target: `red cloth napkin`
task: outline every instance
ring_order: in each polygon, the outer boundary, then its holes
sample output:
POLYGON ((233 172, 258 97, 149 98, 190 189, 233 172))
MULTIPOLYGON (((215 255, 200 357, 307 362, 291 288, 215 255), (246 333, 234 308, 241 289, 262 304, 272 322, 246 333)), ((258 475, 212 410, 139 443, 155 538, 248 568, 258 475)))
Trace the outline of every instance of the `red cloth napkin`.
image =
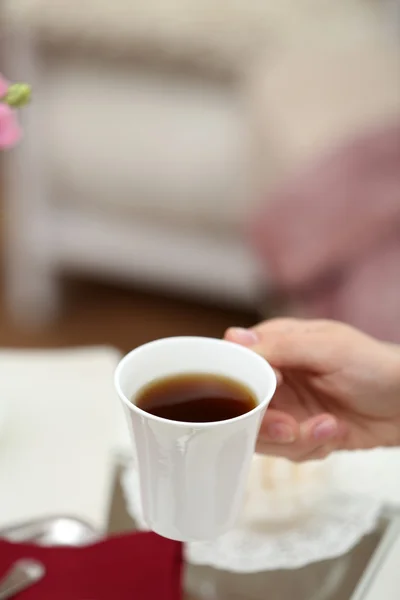
POLYGON ((28 544, 15 544, 0 540, 0 576, 1 578, 16 560, 22 558, 36 558, 43 562, 47 571, 45 578, 40 582, 18 596, 22 600, 181 600, 181 590, 182 545, 151 533, 137 533, 123 536, 111 538, 99 543, 81 548, 46 548, 28 544))

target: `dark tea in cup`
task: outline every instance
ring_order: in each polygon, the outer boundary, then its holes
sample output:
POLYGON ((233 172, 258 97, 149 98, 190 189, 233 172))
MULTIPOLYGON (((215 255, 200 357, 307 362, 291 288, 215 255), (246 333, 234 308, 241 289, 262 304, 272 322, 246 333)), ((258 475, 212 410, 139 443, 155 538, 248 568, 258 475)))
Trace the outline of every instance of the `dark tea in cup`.
POLYGON ((131 401, 139 408, 153 415, 170 420, 194 423, 203 423, 227 420, 240 416, 254 409, 258 403, 252 391, 245 385, 228 377, 213 374, 194 373, 190 374, 180 374, 157 379, 143 387, 131 401))

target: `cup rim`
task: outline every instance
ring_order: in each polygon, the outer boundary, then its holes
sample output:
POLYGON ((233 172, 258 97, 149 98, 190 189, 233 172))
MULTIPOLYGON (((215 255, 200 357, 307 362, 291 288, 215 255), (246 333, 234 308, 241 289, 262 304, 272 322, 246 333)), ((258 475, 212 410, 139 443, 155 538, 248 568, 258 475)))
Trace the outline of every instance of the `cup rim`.
POLYGON ((150 421, 161 423, 166 425, 169 424, 184 428, 208 429, 245 420, 254 416, 268 406, 275 393, 277 386, 277 378, 274 370, 268 361, 250 349, 235 343, 217 338, 202 336, 170 336, 145 343, 130 351, 121 359, 116 368, 114 376, 114 385, 120 399, 127 408, 150 421), (121 373, 133 355, 139 353, 152 346, 161 345, 166 343, 175 344, 181 343, 183 341, 188 342, 205 341, 234 347, 236 351, 247 355, 251 354, 253 359, 268 372, 271 378, 271 387, 270 391, 262 401, 252 410, 233 418, 218 421, 206 422, 192 422, 171 420, 148 413, 131 402, 122 390, 120 383, 121 373))

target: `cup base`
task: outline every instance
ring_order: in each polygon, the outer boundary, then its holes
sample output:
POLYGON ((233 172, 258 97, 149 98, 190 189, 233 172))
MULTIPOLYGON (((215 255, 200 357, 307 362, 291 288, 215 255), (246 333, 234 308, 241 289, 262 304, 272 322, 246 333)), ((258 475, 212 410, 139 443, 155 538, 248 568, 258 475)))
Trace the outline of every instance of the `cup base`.
POLYGON ((165 538, 175 541, 183 543, 202 542, 209 542, 214 541, 228 531, 229 531, 230 527, 223 531, 220 531, 216 534, 212 536, 190 535, 185 535, 178 532, 171 533, 162 528, 152 527, 149 526, 151 530, 158 535, 165 538))

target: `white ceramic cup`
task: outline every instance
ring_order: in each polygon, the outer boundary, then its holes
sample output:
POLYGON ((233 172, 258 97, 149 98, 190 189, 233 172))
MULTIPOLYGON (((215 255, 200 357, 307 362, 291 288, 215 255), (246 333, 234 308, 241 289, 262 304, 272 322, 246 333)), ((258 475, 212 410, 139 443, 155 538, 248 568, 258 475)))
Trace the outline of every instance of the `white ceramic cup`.
POLYGON ((132 351, 123 358, 117 368, 115 376, 116 389, 123 403, 133 442, 140 483, 143 515, 150 529, 165 537, 186 542, 214 539, 233 527, 241 509, 251 462, 261 421, 276 389, 276 378, 273 369, 263 358, 246 348, 222 340, 199 337, 174 337, 151 342, 132 351), (197 424, 168 420, 150 414, 135 406, 135 398, 143 386, 156 379, 183 373, 205 373, 225 376, 244 384, 253 391, 258 404, 253 410, 238 417, 223 421, 197 424))

